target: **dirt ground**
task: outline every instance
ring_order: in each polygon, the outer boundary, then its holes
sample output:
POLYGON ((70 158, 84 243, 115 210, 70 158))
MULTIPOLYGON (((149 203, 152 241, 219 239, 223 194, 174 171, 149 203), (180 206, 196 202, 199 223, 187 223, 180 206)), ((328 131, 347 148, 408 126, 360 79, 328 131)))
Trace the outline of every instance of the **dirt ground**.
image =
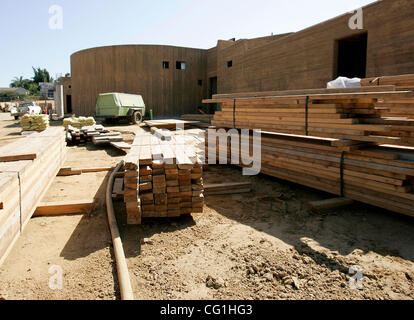
MULTIPOLYGON (((240 168, 211 165, 205 173, 205 183, 252 181, 253 191, 249 194, 242 194, 206 197, 205 213, 165 220, 147 219, 142 226, 126 226, 124 205, 121 201, 115 204, 134 291, 135 299, 401 299, 414 299, 414 219, 359 203, 327 214, 314 214, 307 211, 307 201, 331 198, 328 194, 266 176, 242 177, 240 168), (363 274, 361 289, 351 290, 349 268, 355 265, 360 266, 363 274)), ((92 214, 81 216, 47 217, 32 218, 5 263, 0 268, 0 299, 120 299, 112 247, 104 201, 108 173, 92 173, 69 177, 57 177, 43 201, 96 199, 97 207, 92 214), (63 269, 63 289, 51 290, 48 285, 50 277, 49 268, 56 265, 63 269)), ((116 165, 123 157, 122 152, 109 148, 88 147, 70 147, 66 166, 81 168, 116 165)), ((17 137, 20 128, 8 114, 0 114, 0 145, 12 141, 4 138, 17 137)), ((115 129, 128 131, 132 127, 124 126, 115 129)))

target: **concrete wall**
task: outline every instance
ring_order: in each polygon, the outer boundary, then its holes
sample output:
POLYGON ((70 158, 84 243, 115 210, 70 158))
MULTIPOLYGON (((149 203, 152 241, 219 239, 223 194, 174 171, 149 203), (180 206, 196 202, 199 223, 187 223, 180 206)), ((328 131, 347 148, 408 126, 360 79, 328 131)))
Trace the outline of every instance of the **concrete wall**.
POLYGON ((370 5, 363 9, 364 17, 364 30, 351 30, 348 25, 349 20, 353 14, 347 14, 304 30, 261 45, 249 48, 249 40, 238 41, 231 46, 223 48, 218 47, 218 64, 217 68, 219 93, 227 93, 249 91, 300 89, 307 88, 320 88, 325 87, 327 82, 335 78, 336 56, 336 40, 368 31, 368 46, 366 76, 395 75, 399 74, 414 73, 414 11, 414 0, 383 0, 370 5), (227 68, 227 61, 233 61, 233 68, 227 68))
POLYGON ((174 47, 170 46, 140 45, 127 45, 95 48, 78 52, 71 56, 71 75, 73 112, 80 115, 94 115, 96 100, 100 93, 118 92, 142 95, 148 109, 152 109, 155 117, 164 117, 196 112, 207 91, 206 84, 206 50, 174 47), (186 62, 186 70, 176 70, 176 61, 186 62), (169 69, 163 69, 163 61, 169 61, 169 69))
POLYGON ((326 83, 336 77, 338 54, 337 46, 338 40, 363 33, 368 33, 366 73, 366 77, 414 73, 414 0, 381 0, 363 8, 364 30, 350 30, 349 21, 353 14, 349 13, 296 33, 235 41, 227 41, 219 40, 216 47, 208 50, 161 46, 130 45, 96 48, 77 52, 71 56, 71 79, 73 112, 79 115, 94 115, 96 99, 99 93, 110 92, 120 92, 142 94, 149 109, 153 109, 155 117, 179 116, 180 114, 196 112, 203 98, 208 98, 212 91, 212 84, 217 84, 217 93, 224 93, 317 88, 326 87, 326 83), (186 61, 186 70, 175 70, 176 61, 186 61), (162 61, 169 61, 171 67, 166 71, 162 67, 162 61), (232 60, 232 68, 226 64, 232 60))

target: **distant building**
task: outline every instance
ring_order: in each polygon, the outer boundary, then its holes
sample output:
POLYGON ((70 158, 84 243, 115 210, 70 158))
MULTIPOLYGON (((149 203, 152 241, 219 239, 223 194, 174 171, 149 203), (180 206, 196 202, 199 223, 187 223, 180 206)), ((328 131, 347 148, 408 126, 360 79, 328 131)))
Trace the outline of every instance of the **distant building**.
POLYGON ((22 96, 24 95, 28 95, 29 93, 29 91, 23 88, 0 88, 0 93, 17 93, 17 94, 22 96))
POLYGON ((40 82, 39 85, 40 91, 42 95, 47 96, 48 99, 54 99, 55 88, 55 84, 53 83, 40 82))

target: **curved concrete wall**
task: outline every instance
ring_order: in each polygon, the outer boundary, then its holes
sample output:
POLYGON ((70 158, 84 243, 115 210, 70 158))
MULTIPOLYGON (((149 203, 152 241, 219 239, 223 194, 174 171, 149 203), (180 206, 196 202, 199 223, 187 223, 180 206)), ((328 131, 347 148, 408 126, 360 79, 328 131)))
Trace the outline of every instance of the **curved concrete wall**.
POLYGON ((97 97, 100 93, 113 92, 118 92, 142 95, 148 110, 152 109, 155 117, 164 117, 196 112, 207 92, 205 74, 207 55, 207 50, 153 45, 125 45, 121 46, 100 47, 76 52, 71 57, 71 77, 73 114, 82 115, 95 115, 95 106, 97 97), (176 65, 177 61, 185 62, 186 70, 177 70, 176 65), (163 69, 163 61, 169 61, 169 69, 163 69))

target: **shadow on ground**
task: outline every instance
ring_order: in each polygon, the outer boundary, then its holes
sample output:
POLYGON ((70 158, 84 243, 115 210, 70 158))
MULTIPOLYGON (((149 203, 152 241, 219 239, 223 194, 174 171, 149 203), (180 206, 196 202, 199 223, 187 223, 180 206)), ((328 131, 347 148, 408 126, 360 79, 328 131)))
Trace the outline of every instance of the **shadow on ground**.
POLYGON ((224 196, 214 196, 206 197, 206 205, 227 218, 249 226, 259 231, 264 232, 291 245, 301 254, 306 254, 319 264, 328 267, 333 271, 338 270, 347 274, 350 266, 345 265, 312 248, 316 245, 337 253, 345 257, 358 249, 365 253, 374 252, 382 256, 400 258, 414 262, 414 219, 378 208, 360 203, 325 214, 315 214, 310 212, 306 205, 310 201, 334 198, 332 195, 302 186, 263 175, 252 177, 243 177, 239 168, 211 166, 205 174, 205 181, 209 183, 217 183, 225 181, 231 182, 235 177, 242 181, 251 180, 253 187, 252 193, 224 196))

